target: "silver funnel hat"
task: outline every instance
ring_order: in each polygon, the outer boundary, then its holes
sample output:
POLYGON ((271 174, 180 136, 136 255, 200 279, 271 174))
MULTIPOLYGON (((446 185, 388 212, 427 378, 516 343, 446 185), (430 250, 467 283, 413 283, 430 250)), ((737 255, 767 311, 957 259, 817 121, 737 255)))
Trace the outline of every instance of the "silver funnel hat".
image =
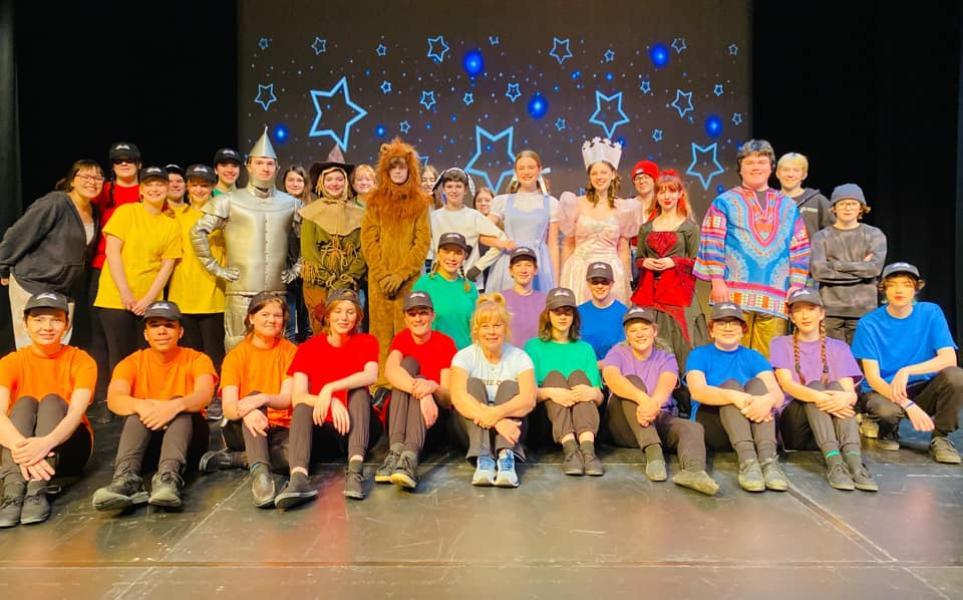
POLYGON ((265 127, 264 131, 251 150, 248 155, 248 157, 263 157, 272 158, 277 161, 278 157, 270 141, 267 127, 265 127))

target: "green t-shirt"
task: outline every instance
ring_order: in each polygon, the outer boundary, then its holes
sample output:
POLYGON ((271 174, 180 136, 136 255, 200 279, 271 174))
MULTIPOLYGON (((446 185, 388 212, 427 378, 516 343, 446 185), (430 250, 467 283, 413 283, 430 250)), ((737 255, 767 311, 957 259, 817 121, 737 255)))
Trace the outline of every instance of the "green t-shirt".
POLYGON ((533 338, 526 343, 524 350, 531 358, 535 366, 536 383, 540 386, 549 372, 558 371, 566 378, 574 371, 581 370, 587 377, 592 385, 596 387, 601 387, 601 383, 595 351, 589 343, 580 340, 563 343, 552 341, 544 341, 539 338, 533 338))
POLYGON ((453 281, 449 281, 439 274, 433 275, 426 273, 417 280, 413 287, 413 291, 424 291, 430 295, 436 313, 433 328, 451 337, 459 350, 471 345, 471 336, 470 323, 478 296, 477 289, 473 283, 468 282, 469 290, 465 291, 465 278, 459 278, 453 281))

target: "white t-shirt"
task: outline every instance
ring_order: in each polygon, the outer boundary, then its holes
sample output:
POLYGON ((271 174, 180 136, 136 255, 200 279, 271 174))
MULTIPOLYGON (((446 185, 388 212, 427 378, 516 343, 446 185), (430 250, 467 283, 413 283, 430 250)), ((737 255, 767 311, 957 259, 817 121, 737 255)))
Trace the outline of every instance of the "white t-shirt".
POLYGON ((471 252, 465 261, 464 268, 466 272, 473 266, 477 266, 482 271, 493 264, 500 254, 498 249, 491 250, 484 257, 480 257, 478 239, 482 235, 500 238, 504 238, 506 234, 489 219, 476 210, 465 207, 458 210, 451 210, 444 207, 430 212, 430 218, 432 242, 431 247, 433 256, 436 252, 439 239, 444 233, 457 232, 463 235, 471 248, 471 252))
POLYGON ((482 350, 477 344, 473 344, 457 352, 452 360, 452 366, 461 368, 467 372, 468 376, 480 379, 485 384, 488 395, 488 404, 493 403, 499 385, 504 381, 516 381, 520 373, 535 369, 531 358, 522 350, 505 342, 502 349, 501 360, 496 364, 490 363, 485 357, 482 350))

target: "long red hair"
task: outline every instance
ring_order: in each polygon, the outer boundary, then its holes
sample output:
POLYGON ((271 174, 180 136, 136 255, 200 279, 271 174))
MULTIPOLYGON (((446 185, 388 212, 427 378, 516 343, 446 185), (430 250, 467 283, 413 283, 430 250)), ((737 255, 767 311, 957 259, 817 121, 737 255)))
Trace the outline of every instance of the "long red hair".
POLYGON ((676 208, 677 212, 684 217, 693 219, 686 189, 678 173, 675 170, 669 169, 661 171, 655 185, 655 192, 656 196, 650 219, 652 219, 660 215, 662 211, 661 207, 658 201, 658 193, 663 190, 680 192, 680 196, 676 208))

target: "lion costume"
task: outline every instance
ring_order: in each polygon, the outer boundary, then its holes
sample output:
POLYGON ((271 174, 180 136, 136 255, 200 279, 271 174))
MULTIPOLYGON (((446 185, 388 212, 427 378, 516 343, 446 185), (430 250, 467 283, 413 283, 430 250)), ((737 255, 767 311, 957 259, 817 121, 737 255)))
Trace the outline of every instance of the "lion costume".
POLYGON ((429 209, 432 200, 421 188, 419 162, 414 148, 397 138, 390 143, 382 146, 377 169, 378 186, 369 193, 361 227, 361 239, 362 251, 368 266, 370 321, 369 331, 378 339, 380 347, 380 372, 378 386, 385 386, 384 365, 390 345, 395 335, 405 329, 403 306, 404 297, 410 291, 424 264, 430 247, 429 209), (408 177, 402 185, 394 184, 389 177, 390 164, 395 159, 403 159, 408 168, 408 177))

